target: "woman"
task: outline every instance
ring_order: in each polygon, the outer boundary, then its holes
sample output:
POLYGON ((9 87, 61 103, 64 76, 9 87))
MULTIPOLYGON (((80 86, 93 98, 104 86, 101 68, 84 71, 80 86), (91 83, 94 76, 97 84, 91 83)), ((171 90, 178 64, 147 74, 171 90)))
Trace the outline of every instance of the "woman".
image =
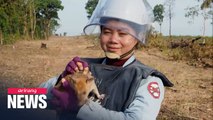
POLYGON ((56 98, 53 104, 64 110, 69 110, 65 112, 61 112, 60 117, 62 119, 72 117, 76 117, 76 119, 87 120, 155 120, 160 110, 160 107, 164 97, 164 86, 173 86, 173 84, 161 73, 141 63, 135 58, 134 54, 136 46, 140 43, 144 44, 146 40, 146 36, 150 28, 152 20, 151 8, 145 0, 101 0, 98 4, 88 24, 84 29, 84 32, 88 34, 92 30, 98 25, 100 29, 100 41, 101 47, 105 53, 106 57, 102 58, 87 58, 81 59, 77 57, 70 61, 64 71, 58 79, 53 79, 42 85, 52 91, 52 95, 56 98), (60 92, 53 88, 57 81, 60 81, 62 77, 68 74, 72 74, 79 71, 90 72, 96 79, 96 84, 98 87, 100 93, 106 95, 102 101, 100 105, 97 101, 88 99, 89 102, 81 106, 76 105, 78 102, 72 89, 68 85, 67 81, 62 82, 67 91, 66 93, 60 92), (137 11, 141 11, 139 15, 137 11))

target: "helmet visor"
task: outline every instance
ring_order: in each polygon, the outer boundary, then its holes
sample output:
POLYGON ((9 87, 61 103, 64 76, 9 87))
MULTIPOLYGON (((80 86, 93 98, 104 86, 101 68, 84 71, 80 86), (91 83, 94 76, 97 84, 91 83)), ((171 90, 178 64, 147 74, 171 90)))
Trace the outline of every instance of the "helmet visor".
POLYGON ((84 29, 84 33, 87 34, 95 33, 99 33, 101 32, 101 28, 103 27, 107 28, 114 29, 125 32, 131 35, 139 41, 144 44, 145 44, 146 40, 146 36, 148 31, 146 30, 149 30, 150 26, 151 25, 145 24, 147 25, 141 25, 125 20, 123 20, 116 18, 102 17, 98 23, 92 24, 87 25, 84 29))
POLYGON ((150 30, 150 27, 153 21, 153 12, 150 6, 147 2, 146 0, 99 0, 99 1, 88 23, 84 28, 84 33, 87 34, 95 33, 100 32, 100 26, 106 26, 106 23, 110 20, 115 20, 126 23, 127 24, 133 29, 134 29, 135 33, 128 33, 130 34, 136 38, 142 43, 144 44, 146 42, 146 38, 147 34, 150 30))

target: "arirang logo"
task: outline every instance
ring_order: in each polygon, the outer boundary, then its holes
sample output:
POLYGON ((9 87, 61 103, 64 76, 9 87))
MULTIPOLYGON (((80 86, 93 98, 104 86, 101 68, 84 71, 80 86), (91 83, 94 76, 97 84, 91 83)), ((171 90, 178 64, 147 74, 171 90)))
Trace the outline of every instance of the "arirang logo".
POLYGON ((7 108, 10 109, 26 109, 24 108, 31 109, 38 109, 36 108, 45 109, 47 106, 47 102, 45 100, 48 98, 46 97, 47 89, 45 88, 8 88, 7 104, 7 108))

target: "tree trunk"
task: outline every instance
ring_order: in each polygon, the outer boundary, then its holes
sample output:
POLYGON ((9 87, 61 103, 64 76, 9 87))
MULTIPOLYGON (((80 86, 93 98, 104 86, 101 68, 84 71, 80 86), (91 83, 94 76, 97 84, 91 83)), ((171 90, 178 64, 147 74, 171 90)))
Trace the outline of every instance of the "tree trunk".
POLYGON ((50 20, 48 20, 48 24, 47 27, 48 25, 47 30, 47 36, 48 34, 47 39, 49 39, 50 35, 50 20))
POLYGON ((1 28, 0 30, 0 42, 2 46, 3 44, 3 36, 1 28))
POLYGON ((47 41, 48 38, 48 29, 47 20, 44 20, 44 36, 47 41))
POLYGON ((205 16, 203 19, 203 34, 202 34, 204 38, 205 34, 206 22, 205 16))
POLYGON ((23 20, 24 25, 23 34, 24 34, 24 38, 27 39, 29 38, 28 26, 27 21, 27 12, 24 16, 24 22, 23 20))
POLYGON ((34 39, 35 28, 36 22, 36 16, 35 11, 34 0, 32 0, 30 3, 30 31, 31 39, 34 39))
MULTIPOLYGON (((212 17, 212 23, 211 21, 212 27, 212 37, 213 35, 213 13, 211 17, 212 17)), ((210 4, 212 4, 211 7, 211 11, 213 11, 213 3, 210 4)))
POLYGON ((46 19, 45 21, 44 19, 45 32, 45 39, 47 39, 48 41, 49 37, 50 33, 49 35, 50 29, 50 19, 46 19))
POLYGON ((172 16, 171 11, 171 4, 169 7, 169 36, 171 40, 171 20, 172 16))
POLYGON ((36 15, 35 6, 33 2, 33 27, 32 34, 34 39, 35 34, 36 24, 36 15))

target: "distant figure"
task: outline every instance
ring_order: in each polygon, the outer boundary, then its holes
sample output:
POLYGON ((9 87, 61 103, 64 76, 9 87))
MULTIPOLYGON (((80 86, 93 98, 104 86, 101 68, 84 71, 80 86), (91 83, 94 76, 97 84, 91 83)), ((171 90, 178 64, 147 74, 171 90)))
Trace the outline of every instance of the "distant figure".
POLYGON ((65 31, 63 35, 66 36, 67 34, 65 31))
POLYGON ((45 48, 47 48, 47 44, 45 43, 41 43, 41 48, 47 49, 45 48))

